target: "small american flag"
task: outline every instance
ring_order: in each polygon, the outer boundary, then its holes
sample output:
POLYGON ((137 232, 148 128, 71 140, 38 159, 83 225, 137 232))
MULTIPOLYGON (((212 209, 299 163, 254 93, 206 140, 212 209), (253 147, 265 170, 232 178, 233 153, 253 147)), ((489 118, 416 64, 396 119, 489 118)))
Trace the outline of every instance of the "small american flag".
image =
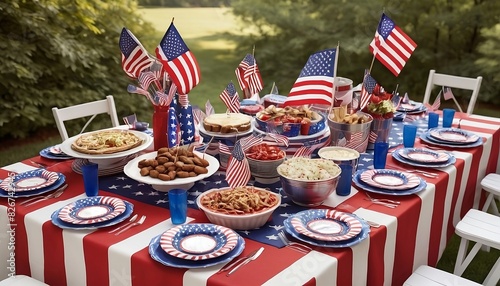
POLYGON ((250 180, 251 174, 248 162, 244 154, 240 141, 236 141, 234 148, 228 162, 228 166, 226 172, 226 180, 231 188, 242 186, 246 186, 249 180, 250 180))
POLYGON ((363 136, 364 132, 356 132, 352 134, 351 133, 351 137, 349 141, 345 146, 345 147, 353 149, 358 151, 360 150, 364 150, 368 142, 368 137, 363 140, 363 136))
POLYGON ((369 47, 371 52, 373 53, 378 60, 396 76, 398 76, 401 71, 413 52, 418 45, 406 34, 388 17, 383 13, 374 37, 369 47))
POLYGON ((307 62, 293 86, 283 106, 294 106, 314 104, 327 105, 331 105, 333 100, 332 98, 333 94, 334 77, 335 77, 338 52, 336 48, 324 50, 313 54, 309 57, 307 62))
POLYGON ((237 92, 233 83, 229 83, 225 89, 224 89, 220 95, 220 99, 223 101, 227 108, 231 113, 239 113, 240 105, 239 97, 237 92))
POLYGON ((430 105, 427 103, 423 105, 430 111, 434 111, 439 109, 441 102, 441 91, 436 98, 433 104, 431 105, 430 105))
POLYGON ((289 145, 289 138, 286 136, 280 134, 274 133, 271 132, 271 133, 266 134, 273 139, 278 145, 288 147, 289 145))
POLYGON ((149 67, 153 64, 154 60, 150 57, 145 49, 136 37, 127 29, 123 27, 120 37, 119 42, 119 46, 121 51, 122 59, 122 68, 127 75, 133 78, 137 78, 143 70, 149 67))
POLYGON ((231 151, 229 147, 225 144, 221 142, 219 142, 219 152, 222 153, 227 154, 231 154, 231 151))
POLYGON ((248 149, 252 146, 257 145, 263 142, 263 137, 262 135, 258 135, 250 134, 252 135, 243 138, 239 140, 241 146, 243 151, 249 150, 248 149))
POLYGON ((313 151, 310 146, 301 146, 301 147, 297 149, 293 156, 293 158, 298 157, 306 157, 310 158, 313 152, 313 151))
POLYGON ((365 74, 365 76, 363 81, 361 93, 360 98, 360 109, 363 109, 369 102, 372 93, 377 84, 377 82, 370 74, 366 69, 365 74))
POLYGON ((167 30, 165 35, 156 49, 156 54, 163 64, 165 69, 168 73, 181 94, 188 94, 190 90, 196 86, 200 81, 201 76, 199 66, 194 54, 190 51, 172 22, 167 30))
POLYGON ((193 113, 195 126, 197 126, 203 121, 206 116, 205 113, 199 108, 197 107, 193 109, 193 113))
POLYGON ((214 109, 209 100, 208 99, 205 105, 205 114, 208 116, 215 113, 214 109))
POLYGON ((248 89, 250 93, 250 96, 260 92, 263 88, 263 81, 261 77, 260 72, 255 59, 251 54, 247 54, 237 67, 235 71, 238 82, 242 90, 248 89))
POLYGON ((155 104, 162 106, 169 106, 171 103, 173 98, 161 91, 157 91, 155 94, 156 95, 155 99, 155 104))
POLYGON ((138 79, 139 83, 143 89, 147 90, 152 83, 155 83, 157 89, 160 89, 161 87, 157 79, 155 74, 151 71, 145 71, 141 72, 138 79))
POLYGON ((454 97, 454 95, 450 87, 447 87, 443 86, 442 88, 443 92, 443 96, 445 100, 453 99, 454 97))

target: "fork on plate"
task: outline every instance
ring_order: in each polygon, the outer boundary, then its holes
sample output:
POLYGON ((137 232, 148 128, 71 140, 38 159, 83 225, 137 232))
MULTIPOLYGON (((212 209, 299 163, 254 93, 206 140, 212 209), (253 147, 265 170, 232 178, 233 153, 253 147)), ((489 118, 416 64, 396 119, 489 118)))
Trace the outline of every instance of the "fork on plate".
POLYGON ((313 250, 309 246, 299 243, 291 241, 287 238, 285 233, 282 231, 281 230, 278 234, 278 236, 280 239, 286 246, 303 253, 308 253, 313 250))
POLYGON ((19 205, 22 205, 29 206, 33 204, 37 203, 41 201, 53 198, 57 198, 62 195, 63 192, 67 187, 69 185, 65 184, 59 188, 55 191, 47 195, 42 195, 34 197, 20 203, 19 205))
POLYGON ((117 235, 118 235, 126 231, 135 226, 139 226, 139 225, 143 224, 146 218, 146 216, 144 215, 138 220, 140 221, 135 222, 131 224, 130 224, 121 230, 114 234, 117 235))

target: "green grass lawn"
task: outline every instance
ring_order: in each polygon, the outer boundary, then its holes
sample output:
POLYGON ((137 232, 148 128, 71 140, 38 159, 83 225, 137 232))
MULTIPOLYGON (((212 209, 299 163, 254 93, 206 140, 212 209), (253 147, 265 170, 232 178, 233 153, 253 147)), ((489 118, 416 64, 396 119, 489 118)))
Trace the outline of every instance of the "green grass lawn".
MULTIPOLYGON (((217 112, 225 112, 225 107, 220 99, 219 95, 229 82, 237 83, 234 70, 246 54, 235 54, 236 43, 223 33, 228 31, 238 32, 240 27, 235 19, 226 8, 149 8, 139 10, 146 21, 152 22, 157 32, 157 43, 161 40, 173 17, 177 28, 191 50, 195 55, 200 65, 202 77, 199 85, 192 90, 189 96, 190 102, 201 107, 209 100, 217 112)), ((26 144, 0 150, 0 165, 4 166, 36 155, 42 149, 60 142, 60 137, 58 135, 40 140, 34 139, 26 144)), ((463 276, 481 283, 499 254, 495 249, 489 253, 481 253, 480 258, 475 260, 463 276)), ((458 239, 454 236, 437 266, 452 273, 458 247, 458 239)), ((493 109, 489 106, 482 108, 478 105, 474 113, 492 116, 498 116, 497 108, 493 109)), ((261 95, 266 94, 272 83, 268 83, 261 95)), ((150 53, 154 54, 155 47, 146 47, 150 53)), ((250 47, 248 53, 252 53, 250 47)))

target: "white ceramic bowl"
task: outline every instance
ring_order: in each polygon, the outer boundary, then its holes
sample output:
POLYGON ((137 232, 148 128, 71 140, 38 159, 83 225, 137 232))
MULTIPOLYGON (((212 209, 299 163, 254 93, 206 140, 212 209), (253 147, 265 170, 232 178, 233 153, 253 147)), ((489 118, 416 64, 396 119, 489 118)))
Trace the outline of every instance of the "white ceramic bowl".
POLYGON ((231 188, 221 188, 219 189, 213 189, 206 191, 199 195, 196 201, 199 208, 204 212, 211 223, 224 226, 236 230, 248 230, 258 228, 264 225, 268 221, 272 214, 275 209, 280 205, 281 201, 281 196, 273 192, 260 188, 255 188, 256 190, 267 192, 276 197, 276 203, 272 207, 264 209, 258 212, 249 214, 226 214, 214 211, 202 205, 201 201, 204 196, 211 194, 211 193, 229 189, 231 188))

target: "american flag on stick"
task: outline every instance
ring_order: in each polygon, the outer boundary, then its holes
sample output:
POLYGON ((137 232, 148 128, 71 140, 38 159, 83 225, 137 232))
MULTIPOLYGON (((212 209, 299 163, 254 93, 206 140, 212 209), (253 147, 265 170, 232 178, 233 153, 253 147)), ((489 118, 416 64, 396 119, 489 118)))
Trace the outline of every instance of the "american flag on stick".
POLYGON ((152 65, 155 60, 149 56, 146 50, 139 41, 132 33, 132 32, 124 27, 122 30, 119 41, 119 46, 121 51, 122 59, 122 68, 125 73, 132 78, 138 78, 141 72, 152 65))
POLYGON ((369 47, 373 55, 397 77, 401 71, 413 52, 418 45, 405 33, 387 16, 383 13, 374 37, 369 47))
POLYGON ((371 96, 377 84, 377 81, 372 77, 368 71, 369 70, 365 70, 365 74, 362 86, 360 98, 360 109, 362 109, 369 103, 370 99, 371 96))
POLYGON ((313 151, 310 146, 308 146, 304 145, 297 149, 293 156, 293 158, 300 157, 306 157, 310 158, 313 152, 313 151))
POLYGON ((442 86, 443 96, 445 100, 452 99, 455 103, 458 109, 462 114, 463 112, 463 111, 460 105, 456 99, 450 87, 442 86))
POLYGON ((240 139, 239 141, 241 145, 241 147, 244 152, 250 148, 252 146, 257 145, 263 142, 263 136, 261 135, 257 135, 251 134, 251 135, 240 139))
POLYGON ((165 35, 156 49, 156 54, 163 64, 164 67, 177 87, 180 94, 188 94, 190 90, 196 86, 200 81, 201 76, 199 66, 194 54, 190 51, 172 22, 167 30, 165 35))
POLYGON ((225 89, 222 92, 219 97, 223 101, 227 108, 231 113, 240 113, 240 105, 239 96, 237 92, 233 83, 229 83, 225 89))
POLYGON ((296 106, 314 104, 326 105, 331 106, 333 102, 333 95, 334 79, 336 72, 338 53, 338 46, 337 48, 329 49, 318 52, 311 55, 296 81, 283 105, 286 106, 296 106))
POLYGON ((429 103, 424 104, 428 111, 435 111, 439 109, 441 102, 441 95, 442 91, 440 91, 437 96, 433 104, 431 105, 427 104, 429 103))
POLYGON ((240 141, 237 141, 232 152, 228 162, 228 166, 226 172, 226 180, 231 188, 242 186, 246 186, 249 180, 250 180, 251 174, 248 162, 244 154, 240 141))
POLYGON ((253 55, 247 54, 237 67, 235 71, 238 82, 242 90, 248 89, 250 93, 249 97, 250 96, 260 92, 263 88, 263 81, 261 77, 259 69, 255 59, 253 55))
POLYGON ((209 100, 208 99, 205 105, 205 114, 208 116, 215 113, 214 109, 209 100))

